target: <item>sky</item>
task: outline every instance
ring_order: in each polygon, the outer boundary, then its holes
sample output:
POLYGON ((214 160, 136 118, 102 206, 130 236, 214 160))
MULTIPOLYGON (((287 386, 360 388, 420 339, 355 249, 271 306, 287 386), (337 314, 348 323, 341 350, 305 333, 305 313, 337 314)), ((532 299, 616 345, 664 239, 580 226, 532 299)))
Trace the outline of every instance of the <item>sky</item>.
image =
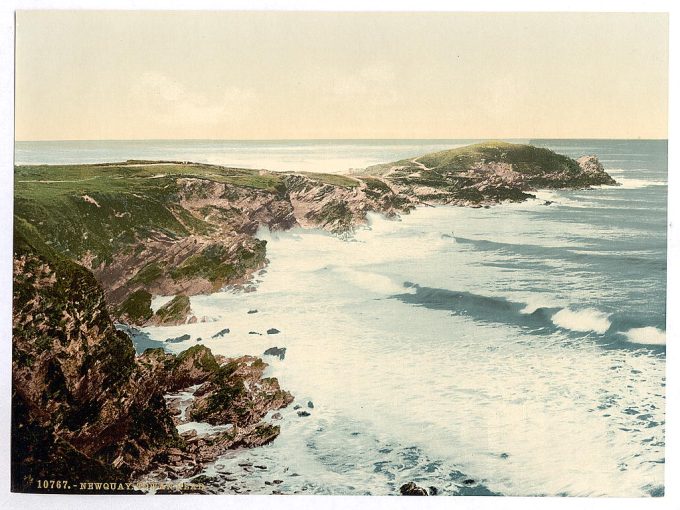
POLYGON ((399 13, 19 11, 16 17, 16 109, 15 128, 16 140, 183 139, 540 138, 667 138, 668 52, 668 18, 667 14, 614 13, 399 13))

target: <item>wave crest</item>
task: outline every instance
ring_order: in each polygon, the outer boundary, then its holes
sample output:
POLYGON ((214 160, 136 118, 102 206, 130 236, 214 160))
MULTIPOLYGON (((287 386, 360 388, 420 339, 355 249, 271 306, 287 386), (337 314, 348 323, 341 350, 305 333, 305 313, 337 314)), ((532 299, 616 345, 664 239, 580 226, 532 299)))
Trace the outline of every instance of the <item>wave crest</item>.
POLYGON ((611 325, 608 315, 594 309, 573 310, 569 308, 564 308, 553 315, 551 320, 557 326, 574 331, 584 332, 593 331, 599 334, 605 334, 611 325))
POLYGON ((624 333, 628 341, 632 343, 651 345, 666 345, 666 332, 657 328, 649 326, 649 327, 633 328, 624 333))

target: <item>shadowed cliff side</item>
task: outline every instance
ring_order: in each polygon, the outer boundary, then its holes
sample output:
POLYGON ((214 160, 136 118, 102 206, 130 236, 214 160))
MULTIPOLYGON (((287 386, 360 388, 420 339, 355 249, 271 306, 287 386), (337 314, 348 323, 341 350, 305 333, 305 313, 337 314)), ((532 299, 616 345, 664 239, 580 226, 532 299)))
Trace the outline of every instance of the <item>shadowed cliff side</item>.
POLYGON ((166 464, 172 451, 185 452, 183 467, 199 470, 204 459, 179 436, 164 398, 166 391, 196 384, 208 384, 204 394, 238 394, 239 400, 219 401, 212 407, 226 418, 236 414, 250 416, 237 431, 221 442, 221 451, 238 446, 257 446, 278 436, 278 429, 260 421, 268 411, 287 405, 293 397, 279 389, 276 379, 261 379, 272 397, 263 400, 262 391, 250 392, 244 381, 259 382, 266 365, 258 359, 260 370, 238 371, 239 360, 220 360, 228 367, 223 369, 207 348, 201 346, 177 356, 150 351, 137 359, 130 337, 114 328, 106 308, 102 289, 90 271, 61 256, 44 243, 34 227, 15 217, 12 365, 12 487, 15 491, 38 492, 37 480, 66 480, 71 483, 92 481, 127 482, 150 470, 166 464))

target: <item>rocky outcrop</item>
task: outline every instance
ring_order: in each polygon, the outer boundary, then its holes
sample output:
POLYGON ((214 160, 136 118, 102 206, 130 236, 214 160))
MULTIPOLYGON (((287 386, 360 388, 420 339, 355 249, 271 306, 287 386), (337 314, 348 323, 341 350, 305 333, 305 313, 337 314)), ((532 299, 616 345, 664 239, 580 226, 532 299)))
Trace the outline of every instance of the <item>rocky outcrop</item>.
POLYGON ((576 160, 579 166, 586 176, 590 184, 595 185, 597 184, 602 185, 617 185, 617 183, 605 170, 598 158, 594 155, 581 156, 576 160))
POLYGON ((551 189, 564 188, 586 188, 593 185, 612 184, 616 183, 604 170, 595 156, 589 156, 578 161, 546 149, 527 145, 502 142, 487 142, 425 155, 418 158, 369 167, 365 173, 389 183, 392 189, 420 203, 443 203, 478 207, 495 204, 504 201, 522 201, 533 196, 530 191, 545 188, 551 189))
POLYGON ((277 357, 281 360, 285 359, 286 351, 287 349, 284 347, 281 348, 277 347, 273 347, 266 349, 262 355, 269 356, 277 357))
POLYGON ((12 361, 12 466, 12 485, 15 490, 35 492, 37 479, 100 480, 103 474, 115 480, 146 470, 158 450, 177 443, 180 439, 165 406, 163 396, 154 382, 136 363, 134 349, 128 336, 114 328, 107 312, 101 287, 89 271, 53 252, 30 227, 19 220, 15 223, 12 361))
POLYGON ((151 309, 152 295, 144 289, 140 289, 127 296, 121 305, 116 309, 115 314, 122 322, 131 325, 144 325, 147 321, 151 319, 155 312, 151 309))
POLYGON ((177 295, 172 300, 160 307, 152 317, 146 322, 150 325, 166 325, 164 326, 185 324, 190 320, 191 314, 190 299, 185 295, 177 295))
POLYGON ((213 424, 230 423, 237 427, 248 427, 258 423, 269 410, 287 406, 294 399, 289 393, 280 389, 277 378, 262 378, 266 365, 260 358, 245 356, 230 361, 221 367, 194 394, 196 399, 186 411, 191 420, 207 422, 213 424))
POLYGON ((427 489, 420 487, 413 482, 408 482, 400 487, 400 494, 406 496, 429 496, 427 489))
POLYGON ((208 348, 198 345, 176 356, 152 348, 137 358, 130 338, 124 333, 115 329, 107 311, 101 286, 88 270, 62 257, 41 241, 38 232, 19 219, 15 222, 12 363, 12 488, 24 492, 38 491, 37 480, 51 479, 68 480, 72 483, 92 481, 125 482, 154 470, 169 469, 168 465, 179 462, 183 470, 199 470, 204 459, 230 448, 255 446, 270 441, 278 435, 279 428, 261 421, 265 414, 288 404, 293 397, 280 389, 275 379, 261 377, 266 366, 259 358, 222 359, 214 357, 208 348), (197 406, 213 424, 233 419, 234 428, 219 440, 188 441, 179 436, 164 397, 165 392, 178 390, 202 383, 202 404, 197 406))

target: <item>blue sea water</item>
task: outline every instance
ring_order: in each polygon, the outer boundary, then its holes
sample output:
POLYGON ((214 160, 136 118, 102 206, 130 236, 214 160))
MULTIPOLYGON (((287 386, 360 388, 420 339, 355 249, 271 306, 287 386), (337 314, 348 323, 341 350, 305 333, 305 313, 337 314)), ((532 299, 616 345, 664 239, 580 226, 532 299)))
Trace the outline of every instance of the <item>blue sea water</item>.
MULTIPOLYGON (((443 494, 512 495, 638 496, 663 494, 665 453, 665 377, 667 146, 665 141, 531 140, 535 144, 575 157, 594 153, 620 185, 568 191, 539 191, 535 200, 480 209, 445 207, 419 209, 395 222, 376 215, 348 241, 314 230, 257 233, 268 242, 269 267, 256 277, 257 292, 228 291, 192 298, 193 311, 215 322, 144 329, 151 342, 190 333, 190 340, 165 346, 176 352, 195 344, 198 337, 215 352, 226 355, 261 354, 270 346, 287 347, 285 360, 265 356, 269 370, 311 415, 301 418, 291 406, 283 412, 281 437, 266 447, 223 457, 207 469, 210 475, 237 471, 244 458, 268 466, 267 472, 246 475, 252 493, 271 493, 264 481, 278 477, 284 492, 332 494, 394 494, 405 481, 436 487, 443 494), (228 326, 230 334, 213 340, 212 334, 228 326), (265 334, 272 327, 281 331, 276 336, 265 334)), ((236 166, 285 170, 342 171, 465 144, 467 141, 407 141, 207 142, 18 143, 16 157, 20 163, 55 163, 138 159, 186 159, 236 166)))

